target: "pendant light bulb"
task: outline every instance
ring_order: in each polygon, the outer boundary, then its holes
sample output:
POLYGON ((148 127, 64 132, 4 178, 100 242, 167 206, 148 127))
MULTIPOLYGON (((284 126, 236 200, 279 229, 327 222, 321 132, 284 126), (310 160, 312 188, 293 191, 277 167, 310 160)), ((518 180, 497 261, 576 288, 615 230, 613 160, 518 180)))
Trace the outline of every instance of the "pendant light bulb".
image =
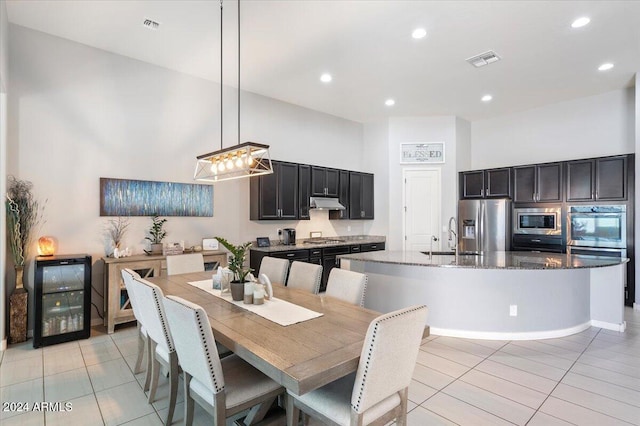
POLYGON ((225 166, 223 162, 220 162, 218 166, 219 171, 223 171, 225 170, 225 166))
POLYGON ((226 168, 230 170, 233 169, 234 165, 234 164, 231 158, 229 158, 226 163, 226 168))

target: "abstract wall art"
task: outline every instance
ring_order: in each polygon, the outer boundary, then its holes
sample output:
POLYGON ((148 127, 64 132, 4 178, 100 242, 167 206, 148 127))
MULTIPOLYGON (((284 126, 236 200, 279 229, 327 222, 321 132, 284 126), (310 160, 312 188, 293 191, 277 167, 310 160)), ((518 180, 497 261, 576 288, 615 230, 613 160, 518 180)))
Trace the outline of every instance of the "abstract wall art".
POLYGON ((213 217, 213 185, 150 181, 107 178, 100 178, 100 216, 151 216, 155 214, 162 216, 188 216, 213 217))

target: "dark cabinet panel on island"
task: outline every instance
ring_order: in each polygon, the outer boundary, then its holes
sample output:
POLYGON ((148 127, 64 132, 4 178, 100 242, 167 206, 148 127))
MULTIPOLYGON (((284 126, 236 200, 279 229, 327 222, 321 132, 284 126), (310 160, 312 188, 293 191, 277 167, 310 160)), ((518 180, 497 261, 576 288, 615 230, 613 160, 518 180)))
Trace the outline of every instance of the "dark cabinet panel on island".
POLYGON ((272 161, 274 173, 269 174, 250 179, 250 220, 294 220, 298 218, 298 164, 275 161, 272 161))

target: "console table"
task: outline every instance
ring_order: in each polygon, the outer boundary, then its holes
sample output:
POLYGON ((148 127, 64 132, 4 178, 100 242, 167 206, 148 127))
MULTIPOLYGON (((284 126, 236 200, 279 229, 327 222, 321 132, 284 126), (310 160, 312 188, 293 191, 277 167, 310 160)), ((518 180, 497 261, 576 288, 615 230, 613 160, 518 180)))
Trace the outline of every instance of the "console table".
MULTIPOLYGON (((103 257, 105 264, 104 272, 104 324, 109 334, 114 332, 115 325, 130 322, 135 320, 126 289, 122 280, 121 273, 122 269, 128 268, 137 272, 142 278, 161 277, 167 276, 166 255, 136 255, 122 258, 103 257)), ((209 263, 217 262, 222 266, 227 266, 227 251, 202 251, 205 265, 209 263)))

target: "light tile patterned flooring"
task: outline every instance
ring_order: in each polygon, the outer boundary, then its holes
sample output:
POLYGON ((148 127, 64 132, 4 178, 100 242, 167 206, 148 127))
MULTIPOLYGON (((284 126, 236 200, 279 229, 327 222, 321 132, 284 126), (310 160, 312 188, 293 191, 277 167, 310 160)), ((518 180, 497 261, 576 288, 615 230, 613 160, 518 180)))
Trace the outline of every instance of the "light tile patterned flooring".
MULTIPOLYGON (((471 425, 597 425, 640 424, 640 312, 626 308, 627 332, 620 333, 594 328, 563 338, 532 341, 484 341, 431 336, 422 345, 411 386, 408 422, 411 426, 450 424, 471 425)), ((145 373, 134 376, 131 369, 136 355, 136 327, 127 327, 110 336, 94 329, 90 339, 33 350, 31 342, 12 346, 0 356, 0 402, 72 402, 72 411, 0 412, 0 422, 3 426, 20 425, 160 425, 166 413, 168 400, 168 383, 162 377, 156 403, 149 405, 140 385, 145 373)), ((195 425, 212 424, 208 415, 196 406, 195 425)), ((183 397, 180 391, 174 423, 182 423, 183 397)))

